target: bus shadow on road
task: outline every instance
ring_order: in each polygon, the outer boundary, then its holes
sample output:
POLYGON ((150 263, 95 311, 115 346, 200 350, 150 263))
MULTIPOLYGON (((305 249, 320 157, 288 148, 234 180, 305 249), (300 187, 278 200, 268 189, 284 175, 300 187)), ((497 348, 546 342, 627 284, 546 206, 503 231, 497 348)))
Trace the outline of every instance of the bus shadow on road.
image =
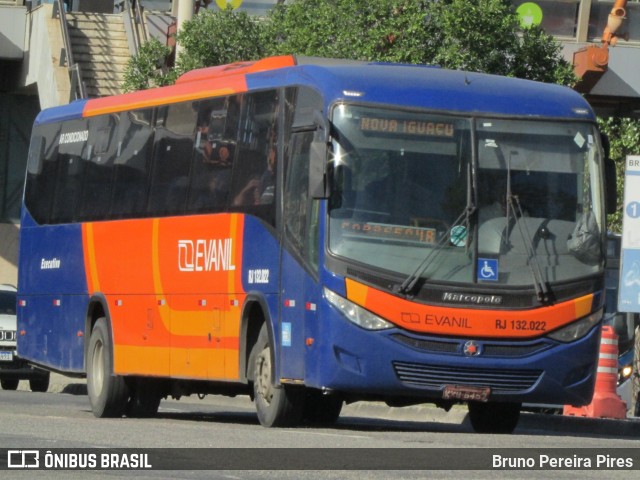
POLYGON ((87 385, 83 383, 74 383, 72 384, 68 384, 64 387, 60 393, 65 394, 82 396, 80 395, 87 395, 87 385))
MULTIPOLYGON (((459 424, 429 421, 400 420, 394 419, 356 416, 341 416, 335 424, 325 425, 304 422, 294 428, 309 429, 318 429, 363 432, 378 432, 382 431, 393 432, 417 432, 468 433, 473 432, 468 422, 459 424)), ((170 420, 249 425, 260 425, 255 412, 209 411, 168 411, 162 407, 155 418, 170 420)))
MULTIPOLYGON (((587 418, 524 413, 513 435, 551 436, 562 436, 573 435, 582 437, 605 438, 613 438, 640 437, 640 421, 634 419, 620 420, 587 418)), ((358 432, 414 432, 437 433, 474 433, 467 416, 459 423, 433 421, 405 420, 359 416, 341 416, 334 425, 323 425, 302 423, 298 428, 321 429, 358 432)), ((156 418, 186 421, 247 425, 259 425, 256 414, 252 412, 212 411, 174 412, 160 411, 156 418)))
POLYGON ((199 411, 187 412, 183 411, 179 412, 163 411, 161 406, 161 410, 154 418, 160 419, 182 421, 204 422, 213 423, 233 424, 252 425, 259 425, 256 414, 251 412, 235 412, 221 411, 211 412, 199 411))

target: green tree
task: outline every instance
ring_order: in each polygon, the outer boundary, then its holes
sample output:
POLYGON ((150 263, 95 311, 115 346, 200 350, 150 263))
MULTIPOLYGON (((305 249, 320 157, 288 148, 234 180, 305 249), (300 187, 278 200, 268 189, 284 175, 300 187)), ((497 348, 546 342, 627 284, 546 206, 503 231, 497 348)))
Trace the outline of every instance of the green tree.
POLYGON ((230 63, 243 60, 254 60, 268 55, 261 42, 262 24, 245 13, 229 9, 222 11, 203 10, 190 21, 186 22, 176 38, 183 48, 174 68, 165 67, 172 50, 154 38, 142 45, 137 55, 131 58, 125 70, 125 79, 122 87, 125 92, 172 84, 183 73, 194 69, 230 63))
POLYGON ((419 62, 424 43, 424 2, 413 0, 315 0, 297 0, 285 5, 278 5, 271 10, 265 25, 263 41, 271 54, 291 54, 362 60, 389 60, 419 62))
POLYGON ((176 76, 174 71, 165 67, 165 61, 171 52, 171 49, 154 38, 141 46, 138 54, 129 60, 126 66, 122 88, 125 92, 128 92, 172 84, 175 82, 176 76))
POLYGON ((191 20, 186 22, 176 38, 184 50, 177 60, 176 69, 179 74, 198 68, 232 63, 238 61, 256 60, 268 55, 261 42, 262 25, 259 21, 243 12, 236 12, 229 8, 223 11, 203 10, 191 20))
MULTIPOLYGON (((438 64, 443 67, 499 74, 569 85, 575 81, 570 64, 561 57, 559 43, 537 27, 521 30, 518 17, 509 0, 294 0, 288 3, 275 5, 265 20, 261 21, 230 9, 223 11, 203 11, 185 24, 177 39, 184 49, 172 74, 157 74, 156 64, 148 58, 151 54, 144 50, 130 63, 131 79, 127 89, 143 88, 164 82, 192 69, 273 55, 290 54, 363 60, 429 64, 438 64), (145 82, 145 72, 150 78, 145 82)), ((156 45, 148 50, 158 52, 156 45)))
POLYGON ((291 3, 277 6, 271 11, 264 30, 264 42, 270 54, 292 54, 370 60, 428 64, 437 64, 443 67, 498 74, 571 85, 575 80, 571 65, 562 57, 560 44, 538 27, 521 30, 519 18, 509 0, 379 0, 375 2, 364 0, 296 0, 291 3))
POLYGON ((618 201, 615 215, 608 215, 608 229, 618 233, 622 231, 622 214, 624 190, 624 173, 625 160, 627 155, 637 155, 640 151, 640 120, 628 118, 612 118, 599 119, 599 124, 600 130, 608 136, 610 143, 610 155, 616 164, 618 201))

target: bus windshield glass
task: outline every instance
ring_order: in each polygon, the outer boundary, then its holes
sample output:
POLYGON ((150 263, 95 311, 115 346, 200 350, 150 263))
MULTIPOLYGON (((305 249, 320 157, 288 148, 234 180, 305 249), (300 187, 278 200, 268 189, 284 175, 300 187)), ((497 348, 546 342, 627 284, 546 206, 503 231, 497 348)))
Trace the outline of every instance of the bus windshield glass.
POLYGON ((363 106, 338 105, 334 110, 333 121, 334 130, 329 248, 334 255, 363 266, 404 276, 419 276, 428 282, 478 283, 526 286, 566 281, 599 272, 603 267, 602 237, 604 224, 603 189, 600 179, 601 160, 596 131, 591 124, 495 119, 477 119, 363 106))

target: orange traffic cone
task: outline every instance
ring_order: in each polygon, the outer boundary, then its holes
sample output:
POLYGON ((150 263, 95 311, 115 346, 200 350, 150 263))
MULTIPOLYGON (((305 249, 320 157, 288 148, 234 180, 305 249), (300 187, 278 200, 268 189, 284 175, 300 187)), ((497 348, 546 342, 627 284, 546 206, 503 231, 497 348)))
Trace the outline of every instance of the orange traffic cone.
POLYGON ((590 404, 584 407, 575 407, 566 405, 562 413, 565 415, 620 419, 626 418, 626 404, 616 393, 618 373, 618 337, 611 326, 603 326, 594 396, 590 404))

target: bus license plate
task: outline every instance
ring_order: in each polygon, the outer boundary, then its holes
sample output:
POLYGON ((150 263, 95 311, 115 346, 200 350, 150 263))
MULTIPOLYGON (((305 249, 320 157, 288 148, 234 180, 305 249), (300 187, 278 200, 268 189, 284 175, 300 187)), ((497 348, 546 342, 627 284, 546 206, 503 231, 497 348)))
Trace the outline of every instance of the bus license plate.
POLYGON ((445 385, 443 393, 443 399, 448 400, 473 401, 488 402, 490 391, 489 387, 460 386, 456 385, 445 385))
POLYGON ((0 361, 13 361, 13 355, 12 351, 0 351, 0 361))

